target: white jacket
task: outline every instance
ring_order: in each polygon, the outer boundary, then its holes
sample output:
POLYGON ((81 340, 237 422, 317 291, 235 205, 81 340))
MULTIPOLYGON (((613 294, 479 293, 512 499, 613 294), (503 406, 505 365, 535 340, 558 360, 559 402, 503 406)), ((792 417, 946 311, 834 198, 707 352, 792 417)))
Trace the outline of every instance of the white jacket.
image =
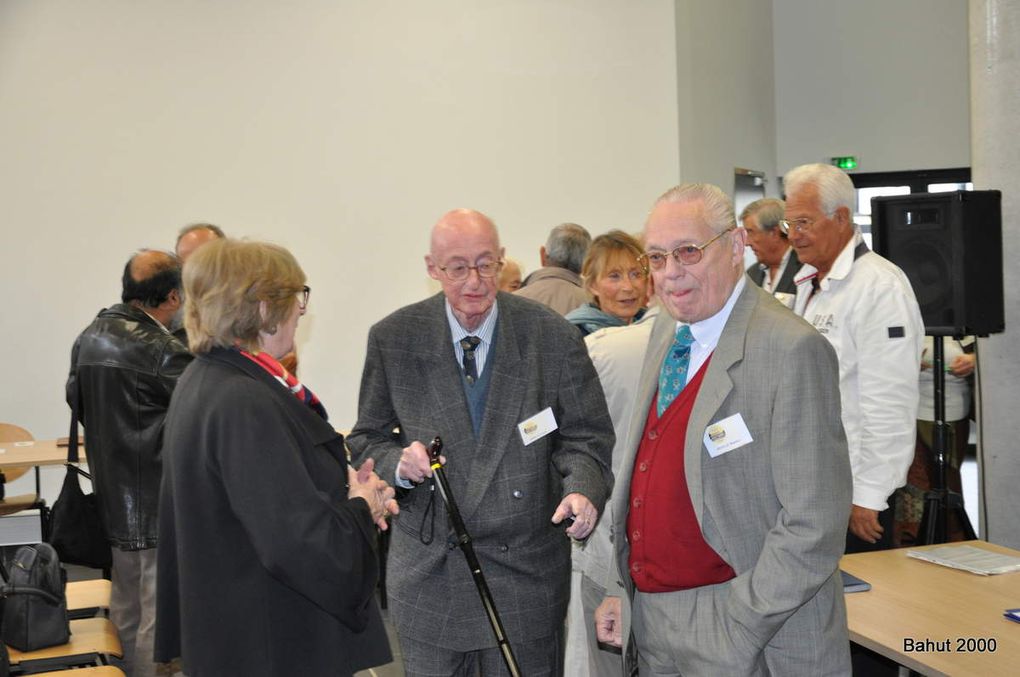
POLYGON ((853 504, 873 510, 885 510, 888 496, 905 483, 906 473, 913 459, 919 398, 918 377, 925 330, 915 295, 905 274, 893 263, 870 251, 865 251, 855 258, 855 249, 864 242, 857 232, 839 255, 817 291, 812 296, 812 281, 818 274, 812 265, 804 265, 796 276, 797 292, 795 311, 814 326, 830 341, 838 356, 843 423, 848 440, 854 481, 853 504))

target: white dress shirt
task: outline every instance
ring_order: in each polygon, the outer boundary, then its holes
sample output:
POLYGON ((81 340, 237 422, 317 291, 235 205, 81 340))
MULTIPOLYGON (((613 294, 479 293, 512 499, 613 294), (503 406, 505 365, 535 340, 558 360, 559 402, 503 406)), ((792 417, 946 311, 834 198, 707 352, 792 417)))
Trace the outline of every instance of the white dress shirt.
POLYGON ((770 277, 770 271, 769 266, 763 264, 763 271, 762 288, 768 293, 773 294, 788 265, 791 257, 792 248, 788 246, 774 275, 770 277))
MULTIPOLYGON (((687 384, 695 376, 711 355, 717 346, 723 330, 738 297, 743 290, 746 282, 747 277, 742 274, 724 306, 714 315, 708 318, 688 325, 695 340, 690 349, 689 364, 687 372, 687 384)), ((677 330, 685 323, 677 322, 677 330)))
POLYGON ((904 484, 907 471, 913 459, 919 398, 918 383, 924 326, 913 290, 903 271, 889 261, 870 251, 855 259, 855 249, 862 240, 860 233, 854 234, 814 293, 812 282, 817 276, 817 269, 805 264, 796 275, 797 291, 795 312, 809 322, 828 339, 838 355, 843 424, 847 436, 854 482, 853 504, 873 510, 884 510, 893 491, 904 484))

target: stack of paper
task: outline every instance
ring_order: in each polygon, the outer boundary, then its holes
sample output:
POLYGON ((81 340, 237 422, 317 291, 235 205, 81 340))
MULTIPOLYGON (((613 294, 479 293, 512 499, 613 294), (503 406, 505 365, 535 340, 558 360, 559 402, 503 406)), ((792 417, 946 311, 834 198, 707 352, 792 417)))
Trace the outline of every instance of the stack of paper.
POLYGON ((981 575, 989 575, 1020 571, 1020 558, 993 552, 968 545, 947 545, 940 547, 923 550, 908 550, 907 555, 911 557, 948 567, 962 570, 981 575))

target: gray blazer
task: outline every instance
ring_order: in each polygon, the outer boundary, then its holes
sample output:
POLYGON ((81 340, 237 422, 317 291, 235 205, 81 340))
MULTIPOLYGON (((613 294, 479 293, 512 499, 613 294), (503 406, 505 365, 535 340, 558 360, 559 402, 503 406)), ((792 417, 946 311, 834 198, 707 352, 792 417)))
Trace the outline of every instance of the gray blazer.
MULTIPOLYGON (((570 538, 549 520, 563 496, 574 491, 586 495, 600 512, 611 490, 610 457, 614 436, 603 393, 584 345, 575 328, 549 309, 533 301, 501 292, 494 346, 484 368, 493 370, 479 439, 475 439, 441 293, 397 311, 371 328, 360 395, 358 421, 347 440, 357 465, 371 456, 379 475, 391 483, 404 446, 417 439, 426 444, 436 435, 443 437, 447 476, 511 643, 547 637, 562 625, 569 593, 570 538), (525 447, 516 425, 550 406, 560 427, 555 432, 525 447)), ((425 484, 408 491, 401 499, 401 513, 395 518, 388 564, 388 591, 398 631, 459 652, 496 645, 463 553, 455 549, 442 500, 425 484)))
MULTIPOLYGON (((738 298, 711 359, 691 415, 685 445, 687 488, 705 539, 736 572, 716 613, 710 613, 708 635, 717 637, 719 652, 742 655, 749 669, 764 656, 772 675, 813 675, 849 673, 848 638, 842 588, 837 567, 842 554, 851 501, 852 482, 847 444, 841 423, 837 359, 826 339, 759 288, 747 283, 738 298), (712 459, 702 439, 708 425, 740 413, 754 441, 712 459)), ((625 534, 632 469, 660 368, 675 333, 676 321, 663 312, 653 328, 634 411, 613 504, 614 533, 625 534)), ((629 548, 626 537, 615 538, 618 571, 627 573, 629 548)), ((633 596, 633 582, 627 574, 620 581, 633 596)))

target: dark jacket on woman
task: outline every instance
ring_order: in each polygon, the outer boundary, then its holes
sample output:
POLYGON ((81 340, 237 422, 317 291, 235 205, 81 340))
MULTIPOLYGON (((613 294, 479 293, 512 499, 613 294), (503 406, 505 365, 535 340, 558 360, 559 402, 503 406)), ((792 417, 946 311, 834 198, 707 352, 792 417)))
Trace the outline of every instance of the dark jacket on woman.
POLYGON ((347 465, 342 437, 323 419, 253 361, 232 350, 215 349, 198 357, 182 377, 167 417, 157 585, 156 657, 161 662, 181 655, 185 673, 192 677, 220 676, 344 675, 392 660, 373 593, 377 582, 376 529, 364 499, 347 499, 347 465))
POLYGON ((158 497, 161 478, 161 433, 173 390, 181 374, 192 359, 187 347, 141 309, 127 304, 118 304, 101 311, 74 343, 66 392, 68 404, 78 399, 79 418, 85 426, 86 452, 107 535, 112 545, 122 550, 150 549, 156 546, 158 497))

